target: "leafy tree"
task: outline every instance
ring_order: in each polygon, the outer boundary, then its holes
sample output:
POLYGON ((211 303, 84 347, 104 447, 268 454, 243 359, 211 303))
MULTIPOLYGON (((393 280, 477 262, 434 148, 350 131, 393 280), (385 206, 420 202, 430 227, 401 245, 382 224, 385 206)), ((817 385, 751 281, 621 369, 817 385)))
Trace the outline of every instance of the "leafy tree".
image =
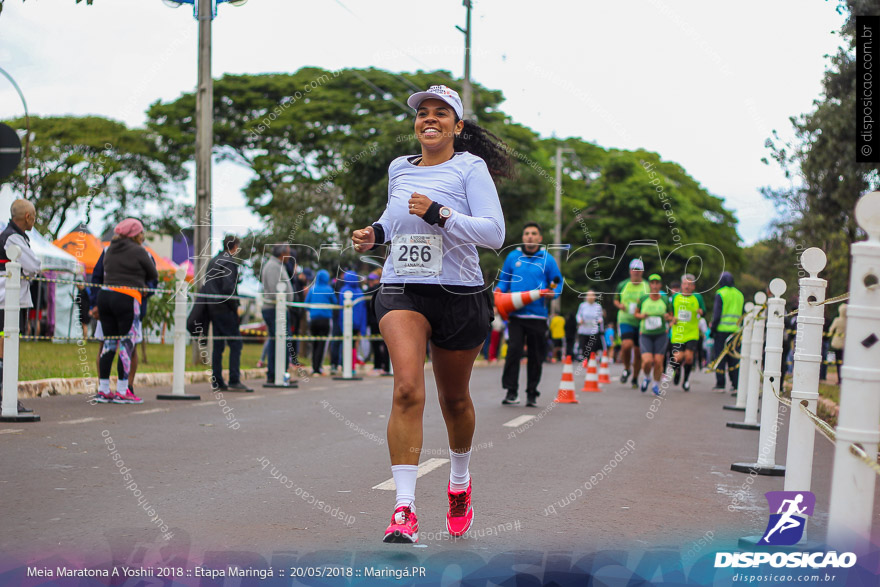
POLYGON ((880 176, 875 165, 856 162, 856 130, 852 115, 856 103, 855 16, 880 13, 880 0, 838 0, 838 12, 850 14, 841 31, 845 44, 830 59, 829 67, 824 74, 822 97, 814 101, 814 111, 790 118, 794 131, 794 139, 784 142, 775 130, 767 143, 771 159, 782 167, 792 184, 779 189, 763 188, 762 193, 775 204, 781 215, 777 222, 777 231, 793 241, 823 248, 829 260, 828 268, 821 275, 829 281, 830 296, 842 293, 848 288, 849 246, 861 235, 853 215, 856 200, 866 192, 880 188, 880 176))
MULTIPOLYGON (((697 291, 709 291, 715 288, 722 270, 737 271, 742 263, 735 216, 723 207, 722 199, 708 193, 676 163, 662 161, 658 154, 645 151, 608 150, 576 139, 561 141, 549 139, 544 141, 547 152, 554 152, 557 144, 574 151, 565 157, 563 169, 563 223, 562 240, 572 246, 563 263, 563 273, 572 289, 580 293, 592 289, 598 293, 613 294, 618 283, 628 277, 628 264, 631 257, 641 257, 646 264, 646 274, 660 272, 667 284, 687 270, 698 277, 697 291)), ((603 298, 610 311, 613 295, 603 298)), ((569 297, 568 304, 580 302, 569 297)))
MULTIPOLYGON (((84 214, 87 222, 96 210, 108 217, 108 222, 112 223, 128 215, 141 217, 149 229, 170 234, 179 230, 176 219, 192 215, 188 207, 174 203, 172 182, 187 176, 182 166, 166 163, 153 135, 147 131, 127 128, 124 124, 97 116, 77 117, 32 117, 29 126, 35 137, 30 146, 29 170, 22 166, 4 182, 16 193, 23 194, 26 176, 28 183, 28 197, 33 200, 37 211, 37 228, 57 238, 62 227, 70 216, 84 214)), ((5 122, 15 129, 25 129, 25 120, 20 118, 5 122)))
MULTIPOLYGON (((395 157, 418 152, 418 145, 413 136, 412 111, 404 102, 409 95, 441 80, 455 88, 457 84, 446 71, 395 74, 376 69, 348 69, 335 72, 309 67, 290 74, 225 76, 214 83, 214 131, 215 157, 247 167, 255 174, 243 191, 250 207, 267 220, 266 242, 279 242, 295 231, 299 242, 313 247, 332 240, 347 245, 347 232, 377 219, 387 200, 387 166, 395 157)), ((195 135, 195 95, 188 93, 170 103, 155 102, 148 111, 148 127, 162 137, 163 151, 178 165, 193 158, 195 135)), ((533 152, 537 138, 532 131, 516 124, 496 108, 503 98, 500 92, 475 87, 474 102, 482 124, 530 160, 546 158, 533 152)), ((499 192, 510 222, 519 224, 531 209, 542 203, 550 192, 535 170, 526 167, 515 181, 499 183, 499 192)))

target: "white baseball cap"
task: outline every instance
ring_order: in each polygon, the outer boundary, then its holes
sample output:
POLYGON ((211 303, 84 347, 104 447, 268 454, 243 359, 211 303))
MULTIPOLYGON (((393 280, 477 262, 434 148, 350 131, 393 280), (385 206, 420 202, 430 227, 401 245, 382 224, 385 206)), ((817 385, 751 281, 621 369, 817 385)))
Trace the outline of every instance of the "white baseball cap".
POLYGON ((433 85, 426 91, 414 93, 407 100, 407 104, 417 111, 422 101, 430 98, 442 100, 451 106, 456 113, 459 119, 463 119, 463 109, 462 102, 458 93, 454 90, 444 85, 433 85))
POLYGON ((629 265, 629 269, 632 270, 644 271, 644 265, 642 260, 638 258, 633 258, 629 265))

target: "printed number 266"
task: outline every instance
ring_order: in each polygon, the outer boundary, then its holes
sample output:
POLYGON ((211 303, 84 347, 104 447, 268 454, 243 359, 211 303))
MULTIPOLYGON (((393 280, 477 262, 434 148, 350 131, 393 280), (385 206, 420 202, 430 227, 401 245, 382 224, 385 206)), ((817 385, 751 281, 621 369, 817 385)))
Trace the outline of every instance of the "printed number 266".
POLYGON ((401 254, 398 260, 401 262, 411 261, 409 262, 417 262, 421 259, 422 262, 427 263, 431 261, 431 247, 427 245, 420 246, 416 245, 408 246, 402 244, 400 248, 401 254))

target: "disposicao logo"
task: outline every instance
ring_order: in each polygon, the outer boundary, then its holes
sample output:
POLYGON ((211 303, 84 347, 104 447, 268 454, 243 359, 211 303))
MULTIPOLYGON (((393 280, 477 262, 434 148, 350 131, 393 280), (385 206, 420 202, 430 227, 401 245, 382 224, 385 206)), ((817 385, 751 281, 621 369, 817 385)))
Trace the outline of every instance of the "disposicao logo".
MULTIPOLYGON (((769 507, 770 514, 766 530, 757 544, 771 546, 792 546, 797 544, 803 536, 807 517, 812 516, 815 506, 815 496, 812 492, 782 491, 772 491, 765 494, 769 507)), ((767 563, 776 568, 782 567, 793 568, 803 567, 818 568, 848 568, 854 566, 858 560, 853 552, 838 553, 834 551, 822 552, 716 552, 714 564, 715 568, 724 567, 747 568, 767 563)))
POLYGON ((815 496, 812 492, 780 491, 772 491, 765 494, 770 510, 769 522, 759 545, 790 546, 797 544, 802 538, 805 527, 806 517, 812 516, 815 505, 815 496))

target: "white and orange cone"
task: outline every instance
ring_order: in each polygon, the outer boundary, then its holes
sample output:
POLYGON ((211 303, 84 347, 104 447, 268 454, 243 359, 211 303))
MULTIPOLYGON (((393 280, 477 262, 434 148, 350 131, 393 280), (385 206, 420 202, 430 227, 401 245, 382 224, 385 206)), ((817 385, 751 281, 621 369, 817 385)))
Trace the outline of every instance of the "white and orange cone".
POLYGON ((589 361, 584 361, 587 367, 586 377, 583 388, 580 390, 583 392, 600 392, 601 390, 598 384, 598 377, 596 364, 595 353, 590 353, 589 361))
POLYGON ((509 314, 539 299, 544 292, 550 291, 546 289, 537 289, 535 290, 523 291, 508 293, 503 293, 496 290, 494 293, 494 301, 499 314, 504 321, 508 320, 509 314))
POLYGON ((560 403, 579 403, 576 398, 571 355, 567 355, 563 363, 563 371, 557 398, 553 401, 560 403))
POLYGON ((598 372, 598 384, 610 384, 610 373, 608 355, 608 351, 606 350, 602 352, 601 361, 598 372))

